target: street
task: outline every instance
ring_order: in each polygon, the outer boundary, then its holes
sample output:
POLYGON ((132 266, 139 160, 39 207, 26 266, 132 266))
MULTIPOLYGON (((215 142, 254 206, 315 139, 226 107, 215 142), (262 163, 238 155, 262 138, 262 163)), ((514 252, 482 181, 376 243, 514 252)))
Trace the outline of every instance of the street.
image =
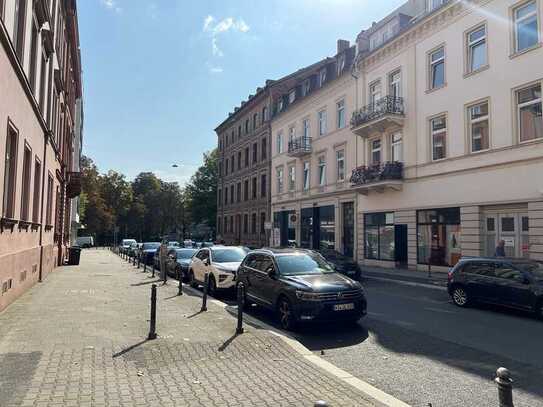
MULTIPOLYGON (((368 296, 368 316, 360 322, 358 328, 318 325, 305 327, 292 335, 306 347, 318 353, 325 351, 322 357, 357 377, 414 406, 497 406, 497 390, 494 381, 496 369, 502 365, 511 371, 514 382, 514 406, 529 407, 543 406, 543 353, 540 348, 543 335, 543 323, 529 314, 486 306, 463 309, 455 307, 444 290, 367 279, 363 282, 368 296)), ((257 318, 279 329, 271 313, 256 307, 252 307, 247 311, 252 317, 257 318)))

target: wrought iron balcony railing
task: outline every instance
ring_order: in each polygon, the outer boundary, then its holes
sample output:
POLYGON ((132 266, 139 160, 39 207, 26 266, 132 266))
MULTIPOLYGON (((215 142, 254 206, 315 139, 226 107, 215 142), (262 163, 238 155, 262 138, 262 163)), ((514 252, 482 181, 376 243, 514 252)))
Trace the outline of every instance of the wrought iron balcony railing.
POLYGON ((288 142, 288 155, 295 156, 301 156, 306 154, 310 154, 312 151, 312 141, 311 137, 302 136, 294 139, 288 142))
POLYGON ((353 186, 357 186, 370 184, 390 180, 403 180, 403 162, 394 161, 394 162, 379 163, 368 166, 361 166, 354 169, 351 176, 350 181, 353 186))
POLYGON ((351 127, 355 128, 359 126, 370 122, 386 115, 393 115, 404 116, 404 102, 402 97, 386 96, 354 112, 351 119, 351 127))

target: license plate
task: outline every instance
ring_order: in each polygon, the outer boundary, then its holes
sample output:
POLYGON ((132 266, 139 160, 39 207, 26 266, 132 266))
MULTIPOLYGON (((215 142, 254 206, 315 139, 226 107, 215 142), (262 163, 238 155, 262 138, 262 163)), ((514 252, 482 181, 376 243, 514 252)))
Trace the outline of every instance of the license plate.
POLYGON ((355 309, 355 307, 354 303, 348 303, 346 304, 338 304, 334 305, 334 311, 338 311, 351 310, 355 309))

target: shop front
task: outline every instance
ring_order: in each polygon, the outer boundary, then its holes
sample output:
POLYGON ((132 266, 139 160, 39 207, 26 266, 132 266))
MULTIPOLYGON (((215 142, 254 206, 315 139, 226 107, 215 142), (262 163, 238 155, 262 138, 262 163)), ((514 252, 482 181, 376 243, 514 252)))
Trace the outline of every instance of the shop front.
POLYGON ((301 209, 300 240, 300 247, 305 248, 318 250, 327 249, 335 249, 336 242, 335 235, 336 230, 335 213, 335 209, 333 205, 328 206, 305 208, 301 209))
POLYGON ((417 211, 417 264, 451 267, 455 265, 461 257, 462 253, 460 243, 461 226, 460 213, 460 208, 446 208, 422 210, 417 211))

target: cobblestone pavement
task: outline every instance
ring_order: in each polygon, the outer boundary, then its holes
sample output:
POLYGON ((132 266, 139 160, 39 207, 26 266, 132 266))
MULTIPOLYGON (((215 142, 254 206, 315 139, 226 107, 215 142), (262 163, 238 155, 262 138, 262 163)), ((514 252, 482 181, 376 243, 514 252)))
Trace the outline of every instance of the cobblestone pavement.
POLYGON ((103 250, 84 250, 82 254, 82 265, 77 267, 65 267, 50 275, 45 282, 33 288, 0 315, 0 406, 306 406, 312 406, 317 399, 325 399, 333 406, 380 406, 377 402, 308 362, 277 337, 264 330, 248 327, 243 335, 235 336, 235 320, 216 304, 208 303, 208 312, 200 313, 201 298, 187 294, 177 297, 177 281, 158 288, 157 320, 158 339, 147 342, 150 288, 155 279, 123 261, 111 252, 103 250))

